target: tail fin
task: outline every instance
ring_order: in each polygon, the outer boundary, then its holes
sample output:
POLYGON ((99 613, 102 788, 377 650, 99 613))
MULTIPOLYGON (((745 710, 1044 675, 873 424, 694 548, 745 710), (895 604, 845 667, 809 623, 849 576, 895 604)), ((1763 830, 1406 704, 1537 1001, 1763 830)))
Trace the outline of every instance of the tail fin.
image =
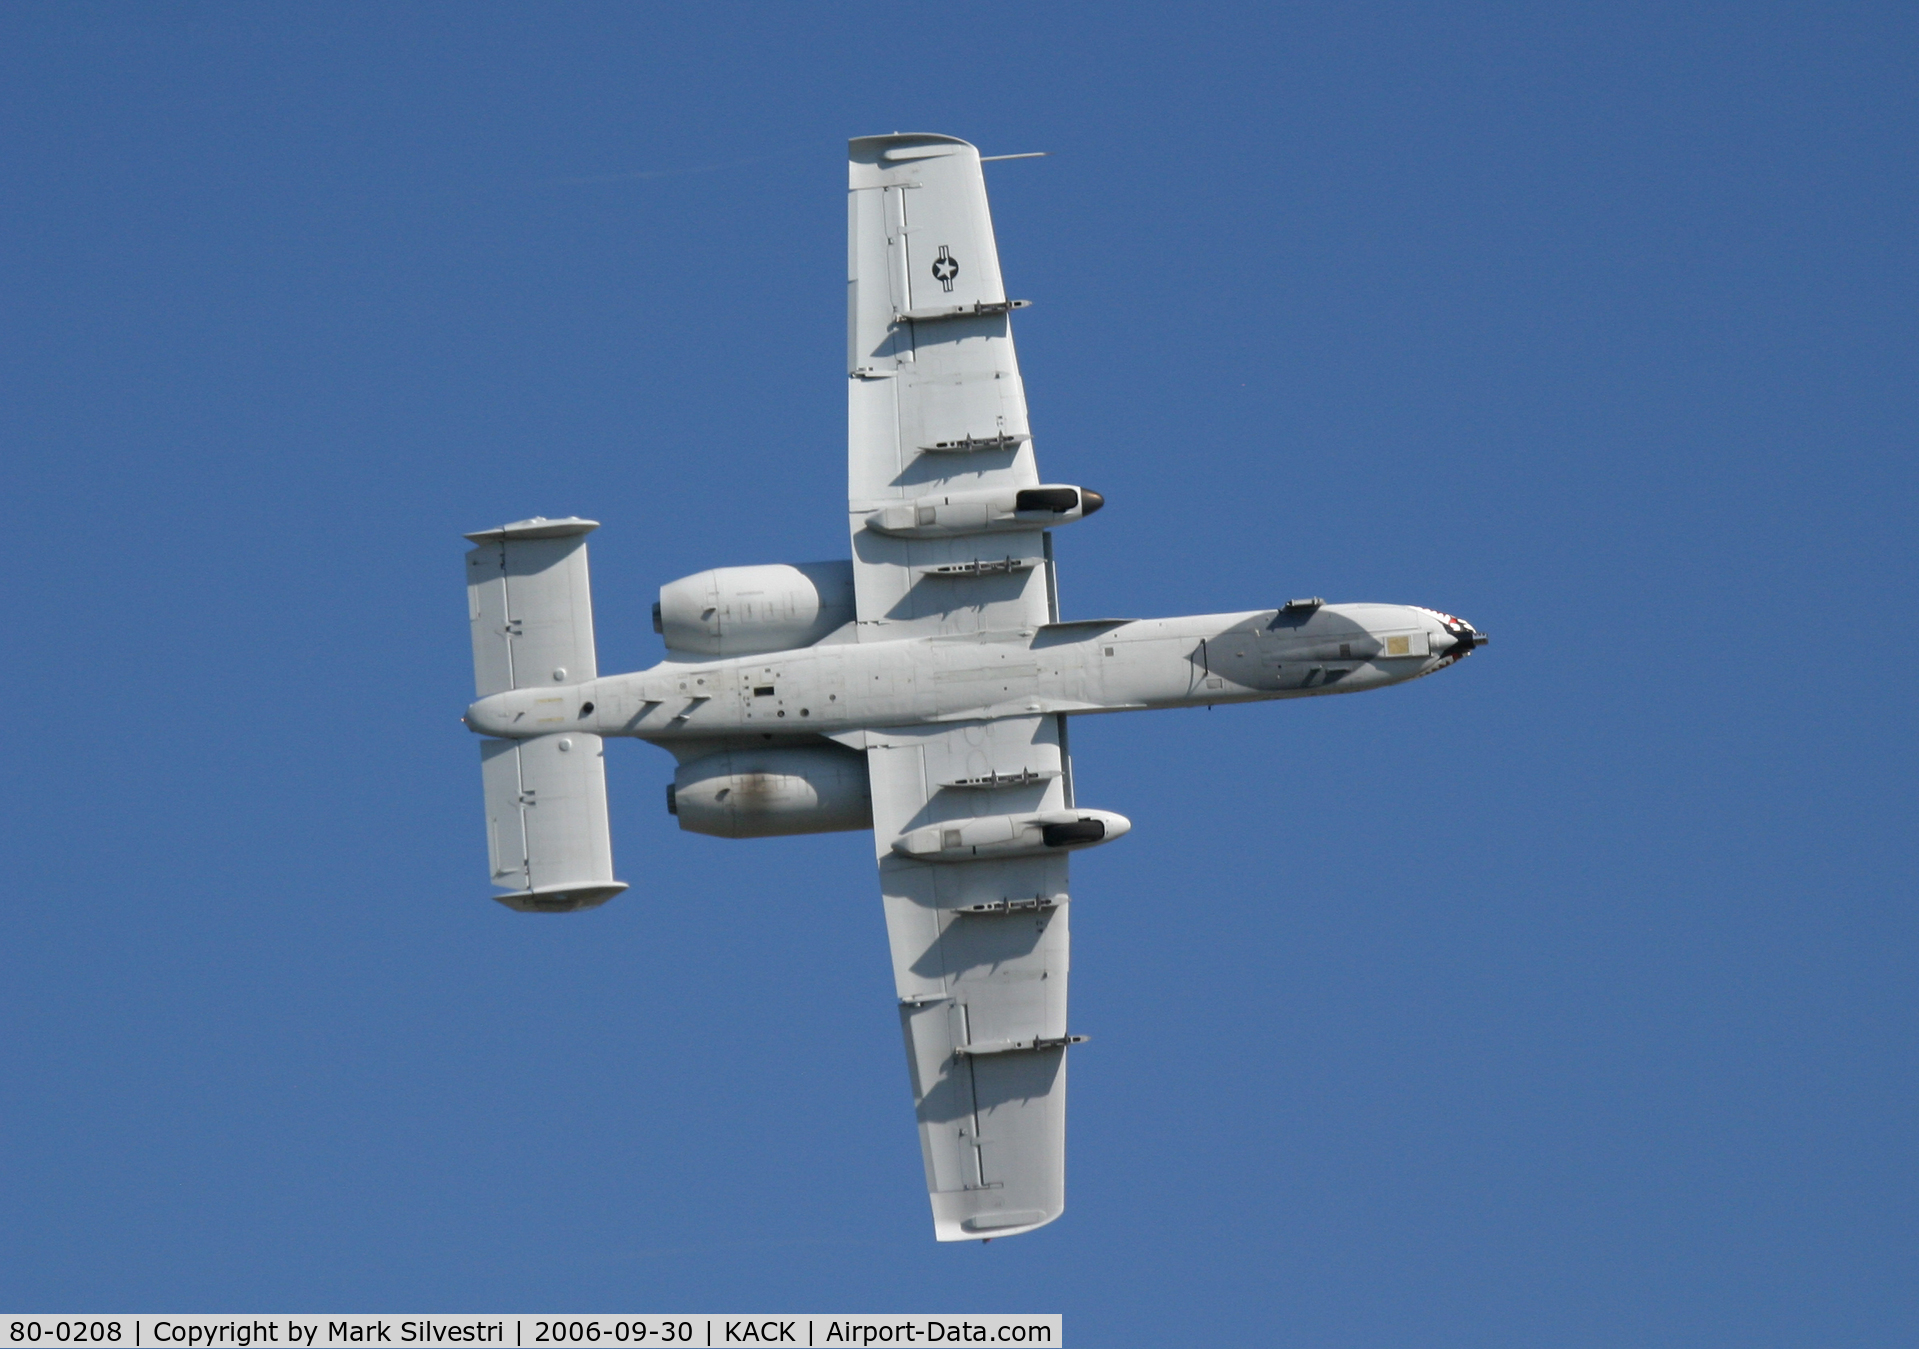
MULTIPOLYGON (((487 739, 481 749, 492 880, 508 892, 494 898, 521 911, 567 911, 599 905, 628 887, 613 878, 601 737, 572 731, 520 740, 487 739)), ((477 696, 483 697, 517 688, 577 684, 597 677, 585 537, 597 522, 537 518, 466 536, 478 546, 466 557, 477 696)))

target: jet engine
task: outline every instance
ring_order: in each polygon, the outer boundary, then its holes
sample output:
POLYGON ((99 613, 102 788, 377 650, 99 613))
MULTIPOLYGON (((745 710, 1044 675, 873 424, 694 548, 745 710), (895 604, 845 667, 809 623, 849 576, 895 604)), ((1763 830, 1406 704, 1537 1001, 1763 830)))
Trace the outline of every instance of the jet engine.
POLYGON ((719 752, 681 765, 668 792, 668 806, 683 830, 730 838, 760 837, 867 829, 872 823, 870 791, 865 755, 833 745, 792 748, 742 749, 719 752))
POLYGON ((856 617, 851 561, 832 561, 794 565, 782 564, 713 569, 664 585, 653 611, 655 631, 661 634, 671 652, 702 656, 742 656, 809 646, 856 617))

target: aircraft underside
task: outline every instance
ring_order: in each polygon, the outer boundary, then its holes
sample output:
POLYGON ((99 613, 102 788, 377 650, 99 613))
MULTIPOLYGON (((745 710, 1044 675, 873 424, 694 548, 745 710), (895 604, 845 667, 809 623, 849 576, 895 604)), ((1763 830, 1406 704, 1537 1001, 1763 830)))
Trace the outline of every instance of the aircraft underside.
POLYGON ((1247 612, 1164 619, 1060 620, 1051 533, 1099 511, 1099 493, 1040 479, 1010 325, 1018 301, 1004 291, 977 149, 950 136, 895 135, 853 140, 849 158, 849 561, 720 568, 665 585, 654 615, 668 659, 644 672, 598 675, 585 541, 595 521, 537 518, 474 534, 467 562, 477 695, 465 721, 480 736, 492 879, 502 903, 531 913, 589 910, 628 888, 614 877, 602 755, 605 738, 636 737, 667 748, 679 762, 665 802, 685 830, 733 838, 871 828, 935 1230, 938 1240, 984 1239, 1030 1231, 1064 1211, 1064 1119, 1067 1011, 1070 854, 1128 833, 1125 816, 1077 804, 1067 737, 1072 715, 1351 693, 1405 682, 1457 662, 1487 640, 1459 618, 1414 606, 1298 600, 1247 612))

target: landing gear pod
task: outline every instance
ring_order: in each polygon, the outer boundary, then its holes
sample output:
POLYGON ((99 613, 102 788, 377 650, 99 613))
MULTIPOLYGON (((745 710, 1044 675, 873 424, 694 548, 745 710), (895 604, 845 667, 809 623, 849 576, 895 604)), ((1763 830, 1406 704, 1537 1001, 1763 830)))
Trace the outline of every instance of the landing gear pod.
POLYGON ((894 841, 893 852, 919 861, 964 862, 982 858, 1040 854, 1091 847, 1114 839, 1130 831, 1130 820, 1113 812, 1077 809, 952 820, 916 829, 894 841))
POLYGON ((1001 488, 956 492, 885 505, 867 515, 866 527, 883 534, 901 537, 938 537, 1051 527, 1081 519, 1103 508, 1104 498, 1098 493, 1075 486, 1047 485, 1028 488, 1001 488))

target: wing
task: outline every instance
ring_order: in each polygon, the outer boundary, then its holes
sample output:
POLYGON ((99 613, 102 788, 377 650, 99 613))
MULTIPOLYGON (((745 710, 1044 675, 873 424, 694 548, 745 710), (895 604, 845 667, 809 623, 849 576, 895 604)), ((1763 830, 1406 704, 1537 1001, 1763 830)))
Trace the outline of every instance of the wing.
MULTIPOLYGON (((1016 1234, 1050 1221, 1063 1211, 1068 876, 1066 855, 931 864, 899 856, 890 845, 906 831, 943 820, 1068 807, 1072 802, 1063 717, 1026 717, 866 733, 877 854, 898 996, 937 1236, 942 1241, 1016 1234)), ((867 515, 890 504, 988 488, 1029 488, 1039 484, 1020 379, 978 152, 963 141, 928 134, 862 138, 850 145, 849 240, 849 493, 860 640, 1036 628, 1055 616, 1048 539, 1040 528, 937 538, 899 538, 865 528, 867 515)))
POLYGON ((1011 1235, 1049 1222, 1063 1212, 1068 960, 1068 866, 1065 854, 956 863, 917 862, 893 853, 891 843, 905 831, 942 820, 1067 806, 1068 785, 1057 717, 1025 717, 869 733, 867 753, 881 883, 905 1041, 937 1238, 944 1241, 1011 1235), (1019 784, 989 789, 966 784, 1009 780, 1019 784))
POLYGON ((862 528, 867 514, 885 505, 977 489, 1039 486, 1010 322, 978 152, 967 142, 929 134, 859 138, 849 145, 849 490, 861 640, 1038 626, 1047 620, 1043 532, 1039 529, 931 539, 894 538, 862 528))

